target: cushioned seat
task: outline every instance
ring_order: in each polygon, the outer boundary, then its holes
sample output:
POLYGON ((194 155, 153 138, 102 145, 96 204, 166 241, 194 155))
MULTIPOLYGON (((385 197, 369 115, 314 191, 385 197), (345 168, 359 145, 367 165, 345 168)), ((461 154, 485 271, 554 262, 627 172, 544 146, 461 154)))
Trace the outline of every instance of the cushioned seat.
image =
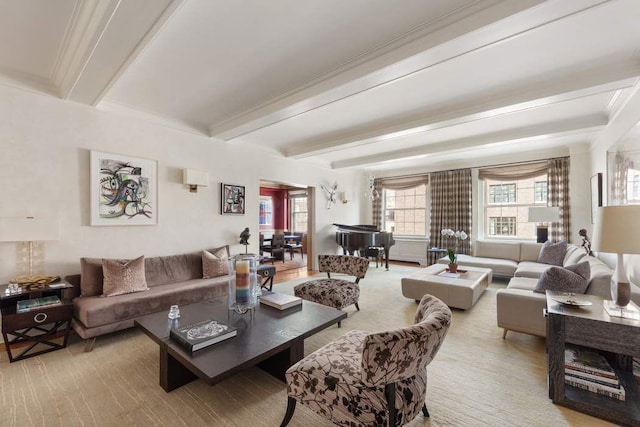
POLYGON ((515 277, 520 277, 539 278, 545 270, 547 270, 550 266, 549 264, 545 264, 536 262, 526 261, 521 261, 518 266, 514 274, 515 277))
POLYGON ((359 287, 359 280, 365 276, 369 263, 368 259, 364 258, 346 255, 318 255, 319 272, 327 272, 327 278, 313 280, 305 282, 294 287, 294 294, 303 299, 339 309, 340 310, 350 305, 355 304, 357 310, 359 310, 358 301, 360 292, 359 287), (350 281, 343 279, 331 278, 331 273, 338 273, 350 275, 356 277, 355 281, 350 281))
POLYGON ((426 367, 436 355, 446 336, 451 320, 451 311, 443 302, 430 295, 424 295, 414 317, 414 325, 394 330, 376 333, 353 331, 314 352, 289 368, 286 373, 288 401, 287 412, 281 425, 286 426, 293 416, 296 402, 301 402, 339 426, 401 426, 415 418, 422 411, 428 417, 425 401, 427 382, 426 367))

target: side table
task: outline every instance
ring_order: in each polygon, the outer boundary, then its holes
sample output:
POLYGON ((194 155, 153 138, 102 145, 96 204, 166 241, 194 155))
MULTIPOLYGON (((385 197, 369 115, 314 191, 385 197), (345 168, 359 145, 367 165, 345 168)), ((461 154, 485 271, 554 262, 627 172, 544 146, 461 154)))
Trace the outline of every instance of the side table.
POLYGON ((585 306, 564 305, 552 299, 562 294, 557 292, 547 291, 546 298, 548 373, 549 397, 554 403, 623 425, 640 426, 640 388, 632 375, 631 356, 640 356, 640 320, 629 319, 609 316, 602 306, 604 301, 601 297, 590 295, 575 295, 576 300, 592 304, 585 306), (571 343, 605 352, 625 389, 626 395, 625 401, 620 401, 585 390, 566 385, 564 379, 565 343, 571 343))
POLYGON ((2 334, 10 363, 16 361, 67 347, 68 338, 73 311, 73 304, 64 298, 64 291, 74 287, 63 280, 37 289, 28 290, 24 289, 20 292, 9 294, 7 285, 0 286, 0 311, 2 319, 2 334), (33 309, 27 312, 17 313, 17 301, 45 296, 58 296, 62 302, 61 305, 33 309), (62 344, 53 340, 62 338, 62 344), (22 344, 19 348, 16 344, 22 344))

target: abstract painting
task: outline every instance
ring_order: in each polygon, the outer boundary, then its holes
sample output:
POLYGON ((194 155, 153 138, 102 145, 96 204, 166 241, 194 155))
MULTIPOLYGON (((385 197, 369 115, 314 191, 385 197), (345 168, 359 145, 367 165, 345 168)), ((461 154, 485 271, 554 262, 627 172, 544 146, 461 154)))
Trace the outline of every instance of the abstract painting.
POLYGON ((157 225, 157 162, 152 160, 95 151, 91 150, 91 225, 157 225))
POLYGON ((221 183, 221 214, 238 214, 242 215, 245 214, 245 187, 243 186, 221 183))

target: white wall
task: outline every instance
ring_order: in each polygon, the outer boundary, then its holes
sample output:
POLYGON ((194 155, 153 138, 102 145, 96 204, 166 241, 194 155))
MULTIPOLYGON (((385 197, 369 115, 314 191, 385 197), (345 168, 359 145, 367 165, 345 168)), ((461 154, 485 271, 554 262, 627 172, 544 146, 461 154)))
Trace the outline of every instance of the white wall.
MULTIPOLYGON (((7 87, 0 87, 0 184, 2 191, 0 202, 0 217, 32 216, 59 217, 62 240, 46 243, 46 273, 60 275, 79 273, 79 257, 86 256, 106 258, 167 255, 181 253, 230 243, 232 252, 239 253, 244 249, 238 242, 238 235, 247 225, 252 230, 249 251, 257 252, 259 178, 317 187, 337 182, 340 189, 349 188, 356 194, 360 193, 361 176, 346 172, 341 173, 264 152, 232 142, 225 142, 184 132, 153 123, 42 95, 7 87), (159 221, 157 226, 127 226, 93 227, 89 225, 89 150, 96 150, 158 160, 158 211, 159 221), (245 185, 247 192, 247 214, 243 216, 220 216, 220 182, 245 185), (211 185, 192 194, 182 183, 182 169, 186 167, 209 171, 211 185)), ((332 222, 359 223, 360 201, 355 197, 347 204, 338 203, 327 211, 324 192, 316 191, 315 211, 316 217, 314 253, 339 253, 332 222)), ((15 243, 0 242, 0 282, 4 283, 15 275, 15 243)))

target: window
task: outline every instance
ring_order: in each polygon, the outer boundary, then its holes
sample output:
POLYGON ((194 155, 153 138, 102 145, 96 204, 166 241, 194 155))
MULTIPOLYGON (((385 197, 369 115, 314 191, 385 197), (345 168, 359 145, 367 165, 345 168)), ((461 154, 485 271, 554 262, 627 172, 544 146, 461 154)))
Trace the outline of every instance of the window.
POLYGON ((527 179, 508 181, 500 181, 488 179, 484 180, 485 191, 484 210, 484 231, 487 238, 531 239, 535 237, 536 224, 528 222, 528 207, 546 205, 548 192, 547 177, 546 173, 539 176, 527 179))
POLYGON ((292 232, 307 232, 308 216, 307 198, 306 194, 290 194, 291 218, 292 232))
POLYGON ((628 169, 628 178, 627 195, 628 203, 640 203, 640 170, 632 169, 628 169))
POLYGON ((489 234, 493 236, 507 236, 516 237, 516 217, 489 217, 489 234))
POLYGON ((534 183, 534 199, 535 203, 547 203, 547 181, 539 181, 534 183))
POLYGON ((260 196, 259 205, 259 225, 264 226, 273 226, 273 201, 271 196, 260 196))
POLYGON ((383 189, 384 223, 383 227, 385 231, 395 233, 396 235, 415 236, 426 237, 426 183, 412 189, 404 190, 383 189))
POLYGON ((499 184, 497 185, 489 185, 489 204, 508 203, 516 203, 516 184, 499 184))

